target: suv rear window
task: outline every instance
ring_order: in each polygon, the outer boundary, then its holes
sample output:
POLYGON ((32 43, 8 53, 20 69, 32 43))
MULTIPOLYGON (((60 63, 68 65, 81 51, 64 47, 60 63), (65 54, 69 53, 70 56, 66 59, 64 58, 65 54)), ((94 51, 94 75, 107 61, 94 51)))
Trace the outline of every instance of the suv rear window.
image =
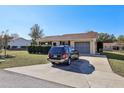
POLYGON ((61 53, 65 52, 64 47, 52 47, 49 52, 52 53, 61 53))

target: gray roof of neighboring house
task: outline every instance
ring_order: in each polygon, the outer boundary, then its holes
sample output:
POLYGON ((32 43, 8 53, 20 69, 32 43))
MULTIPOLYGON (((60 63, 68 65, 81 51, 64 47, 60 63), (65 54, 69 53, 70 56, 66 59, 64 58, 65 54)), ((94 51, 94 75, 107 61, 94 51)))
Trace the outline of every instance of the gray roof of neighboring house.
POLYGON ((48 41, 61 40, 73 40, 84 39, 88 39, 97 38, 98 37, 98 33, 96 32, 86 32, 88 33, 83 33, 71 34, 67 34, 55 36, 49 36, 42 38, 41 38, 37 40, 43 42, 44 41, 48 41))
POLYGON ((10 42, 13 41, 20 39, 24 39, 23 40, 31 42, 31 40, 28 40, 24 38, 20 37, 19 38, 15 38, 11 40, 10 41, 10 42))

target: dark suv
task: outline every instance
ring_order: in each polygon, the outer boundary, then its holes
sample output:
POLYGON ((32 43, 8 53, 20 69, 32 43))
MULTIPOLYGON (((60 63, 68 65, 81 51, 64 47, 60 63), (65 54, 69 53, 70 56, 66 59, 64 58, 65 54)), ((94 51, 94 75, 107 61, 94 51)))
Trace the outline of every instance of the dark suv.
POLYGON ((71 63, 71 60, 76 59, 80 58, 79 57, 79 52, 76 50, 75 50, 72 48, 68 46, 63 46, 65 45, 61 46, 55 46, 51 48, 48 54, 48 61, 49 61, 53 64, 66 63, 68 65, 72 64, 71 63))

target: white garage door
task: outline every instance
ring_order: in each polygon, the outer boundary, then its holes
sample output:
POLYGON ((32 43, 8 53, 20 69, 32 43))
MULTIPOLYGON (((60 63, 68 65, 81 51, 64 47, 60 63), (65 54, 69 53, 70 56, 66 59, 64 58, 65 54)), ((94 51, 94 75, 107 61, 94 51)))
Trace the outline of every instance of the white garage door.
POLYGON ((75 42, 75 49, 79 51, 81 55, 82 54, 90 54, 90 42, 75 42))

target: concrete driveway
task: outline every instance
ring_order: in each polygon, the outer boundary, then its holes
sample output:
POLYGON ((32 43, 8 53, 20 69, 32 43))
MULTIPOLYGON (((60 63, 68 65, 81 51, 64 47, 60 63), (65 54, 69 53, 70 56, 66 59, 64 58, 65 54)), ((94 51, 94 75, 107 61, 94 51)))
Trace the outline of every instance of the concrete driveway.
POLYGON ((82 56, 81 55, 80 60, 73 62, 72 63, 70 66, 60 65, 54 66, 50 64, 39 65, 27 66, 23 67, 9 68, 4 70, 7 70, 19 73, 24 74, 35 77, 46 80, 62 84, 74 87, 82 88, 97 87, 95 88, 101 87, 99 88, 118 87, 124 87, 124 78, 112 72, 111 68, 106 57, 107 56, 82 56))
POLYGON ((67 86, 53 82, 48 81, 41 79, 36 78, 29 76, 13 72, 10 71, 0 70, 0 88, 52 88, 50 87, 55 88, 70 88, 70 86, 67 86))

